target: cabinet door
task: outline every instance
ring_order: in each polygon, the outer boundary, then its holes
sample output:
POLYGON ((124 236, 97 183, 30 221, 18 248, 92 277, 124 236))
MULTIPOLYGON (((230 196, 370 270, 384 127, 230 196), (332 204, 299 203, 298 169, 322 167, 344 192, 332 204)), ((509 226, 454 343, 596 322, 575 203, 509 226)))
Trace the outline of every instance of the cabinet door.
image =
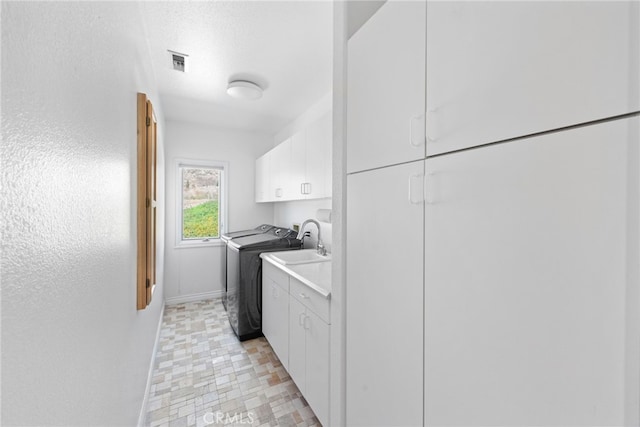
POLYGON ((640 9, 638 2, 611 1, 505 2, 486 1, 470 2, 427 2, 427 154, 432 155, 640 110, 640 90, 638 86, 640 43, 639 31, 640 9))
POLYGON ((428 426, 457 425, 475 426, 498 425, 624 425, 625 345, 625 292, 637 295, 638 282, 626 283, 626 263, 637 265, 637 257, 627 253, 627 227, 638 223, 637 215, 627 218, 627 194, 637 202, 637 183, 631 179, 638 167, 638 157, 628 158, 629 147, 637 147, 640 120, 636 117, 448 155, 427 160, 427 200, 425 218, 425 419, 428 426))
POLYGON ((269 179, 270 172, 269 167, 269 153, 266 154, 257 159, 255 163, 255 202, 264 202, 268 201, 269 179))
POLYGON ((306 387, 305 398, 308 402, 322 425, 329 425, 329 364, 330 326, 314 313, 307 309, 307 315, 304 325, 306 332, 306 387))
POLYGON ((289 326, 289 295, 269 277, 263 275, 262 312, 262 331, 269 343, 280 360, 285 369, 288 369, 288 357, 289 338, 288 334, 289 326))
POLYGON ((332 188, 333 166, 333 127, 332 114, 331 112, 323 119, 322 124, 327 136, 327 142, 324 150, 322 154, 325 166, 323 170, 324 192, 323 197, 330 198, 333 196, 332 188))
POLYGON ((307 146, 306 153, 306 177, 305 181, 309 184, 307 193, 304 198, 313 199, 331 197, 331 182, 330 180, 332 168, 331 156, 332 146, 332 140, 331 113, 328 113, 317 121, 308 126, 306 133, 307 146))
POLYGON ((291 195, 290 199, 299 200, 306 198, 303 192, 303 185, 306 181, 306 169, 308 144, 305 131, 299 131, 291 137, 291 160, 288 166, 290 173, 287 184, 288 191, 291 195))
POLYGON ((305 336, 304 321, 306 314, 305 307, 293 297, 289 297, 289 365, 288 372, 302 393, 306 394, 306 369, 305 336))
POLYGON ((404 2, 388 1, 348 41, 347 172, 353 172, 425 158, 424 130, 425 92, 425 50, 426 2, 404 2))
POLYGON ((269 153, 270 155, 270 169, 269 192, 269 199, 273 201, 279 201, 283 199, 282 179, 283 179, 282 169, 284 165, 283 157, 284 147, 281 143, 273 148, 269 153))
POLYGON ((423 173, 424 160, 412 163, 348 175, 347 225, 346 340, 346 389, 347 426, 385 425, 390 426, 410 426, 422 424, 423 391, 423 205, 421 201, 420 177, 423 173), (409 199, 410 181, 419 187, 411 196, 416 204, 412 204, 409 199))

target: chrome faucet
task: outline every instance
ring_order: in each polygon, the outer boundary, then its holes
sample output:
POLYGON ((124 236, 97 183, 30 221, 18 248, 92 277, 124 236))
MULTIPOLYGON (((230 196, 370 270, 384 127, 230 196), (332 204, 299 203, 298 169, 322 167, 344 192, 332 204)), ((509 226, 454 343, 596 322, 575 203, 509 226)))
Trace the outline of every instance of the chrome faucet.
POLYGON ((327 256, 327 251, 321 239, 321 230, 319 222, 313 219, 307 219, 301 224, 297 238, 301 240, 304 236, 304 229, 307 224, 311 223, 315 224, 318 230, 318 239, 316 249, 317 253, 322 256, 327 256))

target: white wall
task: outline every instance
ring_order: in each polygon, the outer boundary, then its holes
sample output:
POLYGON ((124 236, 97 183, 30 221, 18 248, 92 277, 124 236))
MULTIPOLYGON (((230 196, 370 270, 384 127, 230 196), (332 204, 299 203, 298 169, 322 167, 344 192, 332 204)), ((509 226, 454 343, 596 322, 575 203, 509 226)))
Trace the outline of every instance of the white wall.
POLYGON ((2 2, 2 197, 2 399, 2 425, 136 425, 141 408, 163 301, 164 199, 158 199, 158 283, 152 304, 144 311, 136 311, 136 92, 146 92, 157 105, 159 124, 159 189, 163 190, 163 120, 136 3, 80 2, 2 2))
MULTIPOLYGON (((301 225, 306 219, 316 219, 316 213, 318 209, 332 209, 332 204, 331 199, 318 199, 316 200, 309 200, 282 202, 274 203, 274 224, 283 227, 293 228, 293 224, 297 224, 301 225)), ((332 224, 321 222, 321 238, 328 252, 332 252, 332 224)), ((311 239, 305 239, 304 248, 315 248, 317 241, 317 230, 315 226, 311 224, 304 229, 311 232, 311 239)))
POLYGON ((224 287, 221 274, 222 268, 221 257, 224 246, 213 246, 190 248, 176 248, 176 183, 175 158, 227 161, 229 164, 227 230, 232 231, 252 228, 260 224, 273 222, 273 207, 270 203, 256 204, 254 191, 255 173, 255 160, 272 147, 272 136, 267 134, 251 133, 217 129, 193 123, 166 121, 166 188, 167 212, 166 231, 167 239, 165 289, 165 296, 170 303, 200 296, 219 296, 224 287))

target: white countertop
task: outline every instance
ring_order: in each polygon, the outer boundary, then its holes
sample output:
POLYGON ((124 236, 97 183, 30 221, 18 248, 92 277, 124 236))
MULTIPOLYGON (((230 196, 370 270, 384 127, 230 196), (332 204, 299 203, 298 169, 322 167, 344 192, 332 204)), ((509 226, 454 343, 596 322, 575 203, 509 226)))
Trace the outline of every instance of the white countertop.
POLYGON ((259 255, 264 261, 268 262, 306 285, 311 289, 328 299, 330 298, 331 290, 331 262, 318 262, 299 264, 293 264, 285 265, 278 262, 272 258, 271 254, 278 254, 278 252, 267 252, 259 255))

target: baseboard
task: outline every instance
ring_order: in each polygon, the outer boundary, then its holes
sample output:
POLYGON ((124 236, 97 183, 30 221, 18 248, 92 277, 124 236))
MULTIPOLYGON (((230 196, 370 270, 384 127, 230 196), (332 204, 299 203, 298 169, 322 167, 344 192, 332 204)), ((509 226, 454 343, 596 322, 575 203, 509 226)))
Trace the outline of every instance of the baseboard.
POLYGON ((147 413, 149 396, 154 369, 156 356, 159 343, 161 330, 165 307, 166 303, 164 301, 160 313, 153 350, 149 368, 147 381, 141 411, 139 415, 138 423, 138 427, 143 427, 146 423, 146 417, 147 413))
POLYGON ((210 299, 221 298, 223 295, 223 291, 219 290, 220 291, 214 291, 202 293, 186 295, 179 296, 167 298, 165 300, 166 305, 173 305, 182 303, 198 301, 210 299))

